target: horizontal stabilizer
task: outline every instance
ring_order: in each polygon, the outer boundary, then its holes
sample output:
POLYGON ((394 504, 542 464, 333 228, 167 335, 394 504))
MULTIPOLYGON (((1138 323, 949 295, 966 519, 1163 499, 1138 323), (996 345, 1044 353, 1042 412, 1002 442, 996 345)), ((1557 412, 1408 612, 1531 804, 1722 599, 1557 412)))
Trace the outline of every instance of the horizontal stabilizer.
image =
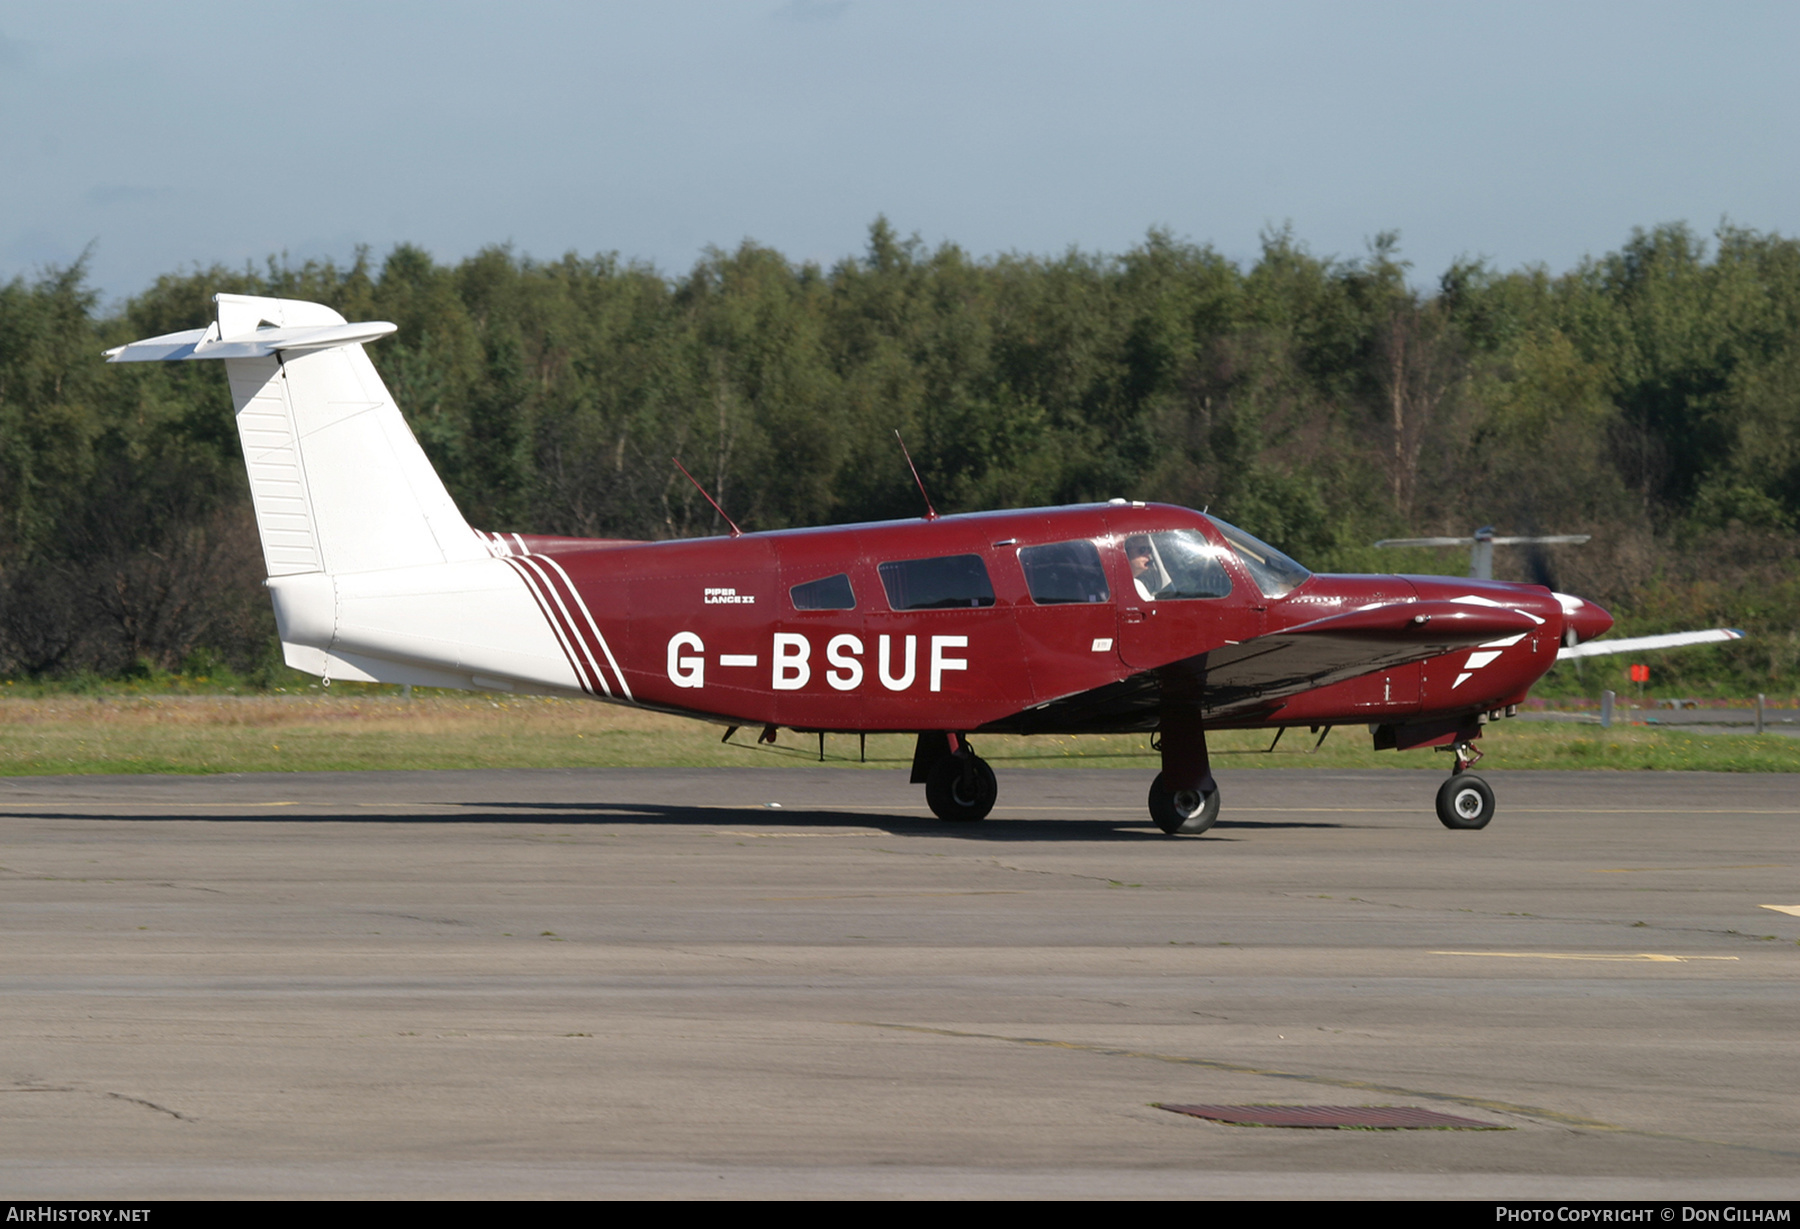
POLYGON ((1249 703, 1268 701, 1382 670, 1416 662, 1459 649, 1536 631, 1540 622, 1527 614, 1510 609, 1446 601, 1419 601, 1366 608, 1322 619, 1211 652, 1205 658, 1205 709, 1213 715, 1249 703))
POLYGON ((1559 661, 1643 651, 1654 651, 1700 644, 1726 642, 1744 638, 1744 632, 1737 629, 1717 628, 1713 629, 1612 640, 1599 640, 1562 648, 1557 656, 1559 661))
POLYGON ((397 326, 388 322, 342 323, 333 325, 261 328, 237 338, 221 338, 217 321, 206 328, 175 333, 139 341, 103 352, 109 362, 184 361, 207 359, 263 358, 280 353, 297 353, 372 341, 395 333, 397 326))
POLYGON ((219 293, 215 319, 208 327, 138 341, 106 352, 113 362, 224 360, 268 575, 272 577, 319 573, 340 575, 492 559, 489 543, 468 526, 408 427, 363 346, 396 330, 391 322, 350 323, 329 306, 293 300, 219 293))

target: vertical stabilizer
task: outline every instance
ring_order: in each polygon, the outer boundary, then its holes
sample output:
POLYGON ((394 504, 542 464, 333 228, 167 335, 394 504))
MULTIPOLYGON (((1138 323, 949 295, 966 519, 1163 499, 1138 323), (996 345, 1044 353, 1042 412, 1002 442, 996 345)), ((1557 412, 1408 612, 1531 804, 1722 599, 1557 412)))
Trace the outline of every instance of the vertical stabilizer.
MULTIPOLYGON (((360 344, 225 360, 268 571, 271 577, 305 572, 352 573, 483 558, 489 551, 458 512, 360 344)), ((343 324, 342 318, 318 305, 219 295, 221 341, 272 316, 284 321, 317 312, 331 319, 304 320, 307 325, 343 324)))
POLYGON ((217 358, 226 364, 284 657, 291 666, 330 678, 438 686, 614 695, 604 675, 588 686, 519 573, 466 523, 409 429, 362 346, 395 331, 392 323, 350 323, 322 304, 219 294, 217 320, 206 328, 139 341, 107 353, 112 361, 182 361, 217 358))
POLYGON ((465 522, 359 344, 298 354, 225 360, 268 569, 271 576, 313 571, 348 573, 485 558, 488 548, 465 522))
POLYGON ((273 577, 310 573, 355 573, 489 558, 487 544, 469 528, 418 444, 361 344, 394 332, 388 323, 349 324, 330 307, 299 301, 222 294, 215 296, 217 320, 204 329, 149 339, 107 352, 112 361, 185 361, 216 358, 226 363, 268 574, 273 577))

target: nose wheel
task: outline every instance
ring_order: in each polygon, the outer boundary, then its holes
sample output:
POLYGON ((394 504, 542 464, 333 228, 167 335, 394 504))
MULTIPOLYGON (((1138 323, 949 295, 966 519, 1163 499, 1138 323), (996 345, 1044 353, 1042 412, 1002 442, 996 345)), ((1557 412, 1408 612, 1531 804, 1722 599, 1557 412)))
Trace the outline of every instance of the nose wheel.
POLYGON ((1485 827, 1495 814, 1495 801, 1492 789, 1485 780, 1469 771, 1483 754, 1470 741, 1462 741, 1454 744, 1455 765, 1449 778, 1441 785, 1436 798, 1436 811, 1441 823, 1446 827, 1455 830, 1477 830, 1485 827))
POLYGON ((1495 799, 1491 788, 1481 777, 1468 773, 1459 773, 1450 777, 1441 786, 1436 797, 1436 809, 1438 817, 1445 827, 1457 830, 1477 830, 1485 827, 1492 818, 1495 810, 1495 799))

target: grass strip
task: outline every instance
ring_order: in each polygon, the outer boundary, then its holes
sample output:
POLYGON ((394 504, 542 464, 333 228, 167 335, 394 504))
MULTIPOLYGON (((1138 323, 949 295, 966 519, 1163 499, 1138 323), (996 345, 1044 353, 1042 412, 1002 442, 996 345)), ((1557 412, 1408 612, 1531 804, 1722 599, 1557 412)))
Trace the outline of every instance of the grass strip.
MULTIPOLYGON (((818 736, 781 731, 776 747, 756 746, 753 726, 722 746, 720 726, 594 702, 452 693, 402 697, 370 691, 295 695, 46 695, 0 699, 0 776, 115 773, 185 773, 522 767, 807 765, 818 763, 818 736)), ((1800 772, 1800 739, 1781 735, 1697 734, 1653 727, 1568 725, 1510 720, 1491 725, 1482 741, 1485 768, 1800 772)), ((1271 754, 1269 732, 1216 731, 1210 741, 1219 770, 1301 767, 1447 769, 1446 757, 1432 752, 1374 752, 1364 727, 1340 727, 1317 752, 1305 730, 1290 731, 1271 754)), ((1144 736, 976 736, 981 755, 1005 767, 1085 767, 1151 770, 1156 758, 1144 736)), ((912 735, 871 735, 867 740, 867 767, 894 768, 910 765, 912 735)), ((859 767, 857 736, 833 734, 826 739, 827 764, 859 767)))

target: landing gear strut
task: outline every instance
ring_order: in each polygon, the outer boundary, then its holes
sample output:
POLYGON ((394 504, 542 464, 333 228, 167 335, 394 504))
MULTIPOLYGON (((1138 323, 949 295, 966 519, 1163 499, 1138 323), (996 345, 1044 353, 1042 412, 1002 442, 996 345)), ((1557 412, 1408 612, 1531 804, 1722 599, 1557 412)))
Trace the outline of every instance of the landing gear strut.
POLYGON ((1455 764, 1451 775, 1439 789, 1436 799, 1436 811, 1441 823, 1448 828, 1456 830, 1477 830, 1485 827, 1495 814, 1495 801, 1493 791, 1483 779, 1469 771, 1483 754, 1469 741, 1460 741, 1454 745, 1455 764))
POLYGON ((1162 770, 1151 785, 1147 804, 1153 820, 1166 835, 1197 835, 1211 828, 1219 816, 1221 801, 1218 787, 1211 774, 1203 725, 1196 711, 1169 707, 1162 712, 1157 746, 1162 758, 1162 770))

